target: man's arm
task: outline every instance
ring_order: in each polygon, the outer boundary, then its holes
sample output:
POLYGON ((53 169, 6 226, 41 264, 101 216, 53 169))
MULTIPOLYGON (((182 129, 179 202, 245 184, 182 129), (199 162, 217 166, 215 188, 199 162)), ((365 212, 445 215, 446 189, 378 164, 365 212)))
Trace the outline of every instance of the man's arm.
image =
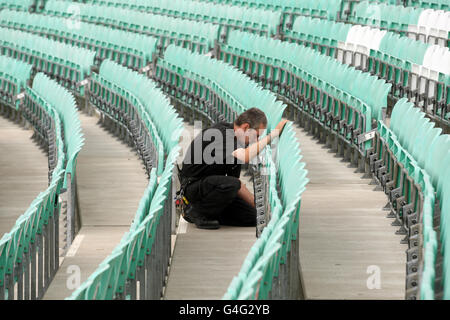
POLYGON ((255 207, 255 203, 254 196, 247 188, 245 184, 241 180, 241 187, 238 191, 237 196, 239 197, 245 201, 253 207, 255 207))
POLYGON ((252 159, 256 156, 274 139, 280 135, 284 127, 288 120, 282 120, 270 134, 265 136, 260 140, 252 144, 246 148, 240 148, 235 150, 232 154, 234 157, 238 159, 244 163, 249 163, 251 159, 252 159))

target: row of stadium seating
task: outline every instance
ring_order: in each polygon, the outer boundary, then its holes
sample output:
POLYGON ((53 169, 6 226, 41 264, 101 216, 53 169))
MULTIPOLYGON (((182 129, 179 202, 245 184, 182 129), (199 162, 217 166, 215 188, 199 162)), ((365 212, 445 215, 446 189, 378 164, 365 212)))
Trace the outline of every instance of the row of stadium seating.
MULTIPOLYGON (((268 12, 275 12, 283 14, 284 25, 291 24, 295 16, 310 16, 324 18, 331 20, 346 19, 351 13, 355 11, 355 7, 359 4, 360 0, 345 0, 319 1, 304 0, 300 1, 283 1, 277 0, 273 1, 261 0, 244 1, 240 0, 201 0, 182 3, 159 0, 152 0, 151 2, 140 0, 133 0, 128 2, 121 0, 97 0, 89 1, 83 0, 76 3, 84 3, 88 2, 102 4, 109 6, 120 7, 125 7, 134 9, 162 14, 178 14, 182 12, 186 13, 190 12, 199 14, 194 18, 194 15, 183 17, 190 19, 212 19, 219 15, 227 17, 234 15, 246 18, 254 16, 257 19, 263 19, 267 21, 267 17, 258 17, 255 10, 254 15, 247 13, 243 14, 246 8, 260 10, 264 10, 268 12), (238 5, 240 10, 232 9, 238 5), (169 9, 168 13, 164 9, 169 9), (217 7, 212 6, 214 3, 217 7)), ((449 10, 449 5, 446 0, 408 0, 404 1, 400 0, 369 0, 365 2, 375 5, 394 5, 396 12, 404 9, 415 11, 414 7, 438 10, 449 10)), ((47 1, 45 0, 29 0, 13 1, 9 0, 0 2, 0 7, 34 11, 41 11, 47 1)), ((373 18, 377 11, 369 10, 369 16, 373 18)), ((233 23, 234 17, 231 17, 231 25, 233 23)), ((389 16, 388 12, 385 16, 389 16)))
MULTIPOLYGON (((252 248, 243 266, 242 271, 230 287, 230 295, 225 297, 232 299, 265 299, 270 296, 274 298, 294 298, 293 287, 299 284, 298 273, 292 272, 298 264, 298 218, 302 193, 308 181, 304 165, 301 161, 300 150, 292 126, 288 125, 284 130, 277 147, 276 159, 268 147, 263 161, 259 167, 269 174, 258 188, 269 190, 263 196, 269 205, 270 212, 261 213, 270 215, 270 222, 266 220, 266 224, 259 239, 252 248), (289 277, 290 284, 278 283, 276 276, 280 273, 289 277)), ((168 46, 163 59, 158 59, 155 78, 170 95, 182 101, 188 95, 198 96, 210 102, 212 108, 221 112, 229 112, 223 118, 232 122, 237 114, 255 105, 260 106, 268 117, 268 130, 273 129, 280 120, 285 106, 277 102, 275 96, 257 85, 243 74, 225 63, 189 51, 180 47, 168 46), (209 88, 209 93, 192 90, 192 79, 204 85, 204 89, 209 88), (222 101, 216 100, 214 94, 220 97, 222 101), (225 109, 222 102, 229 104, 225 109), (250 89, 253 95, 247 95, 250 89)), ((257 200, 257 213, 261 214, 260 205, 266 205, 257 200)), ((260 194, 256 191, 255 198, 259 198, 260 194)), ((258 220, 258 225, 263 221, 258 220)))
POLYGON ((296 20, 293 30, 286 35, 286 38, 307 40, 313 42, 322 43, 331 47, 335 47, 339 46, 339 42, 343 42, 355 46, 354 51, 358 50, 369 55, 370 49, 380 51, 393 57, 430 68, 435 71, 446 74, 450 73, 449 67, 446 62, 446 56, 432 56, 432 52, 437 49, 443 55, 448 55, 448 49, 425 44, 380 29, 360 26, 353 26, 349 24, 313 19, 307 17, 303 17, 296 20), (365 47, 368 52, 364 52, 365 47), (436 65, 432 65, 433 61, 436 65))
POLYGON ((409 6, 412 6, 424 8, 429 8, 439 10, 449 10, 450 6, 447 0, 407 0, 409 6))
POLYGON ((39 14, 32 14, 21 11, 5 10, 0 11, 0 24, 1 26, 38 34, 39 35, 75 46, 79 46, 96 52, 96 56, 98 66, 103 59, 110 59, 139 71, 152 62, 153 56, 157 51, 157 39, 143 34, 138 34, 119 30, 115 30, 102 26, 84 22, 76 24, 76 22, 68 20, 64 18, 50 16, 39 14))
POLYGON ((448 210, 450 203, 450 135, 441 134, 443 129, 434 127, 434 123, 427 118, 423 112, 405 99, 401 99, 395 106, 392 114, 389 129, 381 120, 378 124, 378 129, 375 140, 374 153, 371 157, 371 164, 372 170, 380 182, 389 198, 396 215, 397 221, 406 236, 404 242, 408 244, 407 261, 407 298, 435 299, 435 294, 439 292, 438 288, 443 289, 443 299, 450 299, 450 284, 448 260, 450 255, 448 251, 448 210), (440 239, 441 246, 437 246, 440 239))
MULTIPOLYGON (((270 39, 236 31, 229 38, 227 44, 223 46, 222 50, 256 61, 271 59, 272 64, 282 67, 288 67, 283 62, 292 64, 313 77, 316 77, 322 81, 324 87, 326 84, 333 86, 343 94, 345 92, 366 104, 371 109, 371 118, 378 119, 382 119, 383 109, 387 104, 387 93, 390 89, 390 85, 381 80, 343 64, 325 55, 319 54, 311 49, 274 39, 270 39), (358 79, 358 87, 352 85, 352 81, 345 81, 345 79, 358 79), (340 71, 331 72, 336 68, 340 71), (368 89, 372 94, 368 95, 368 89)), ((275 75, 274 81, 285 81, 285 78, 279 78, 275 75)), ((250 69, 245 70, 247 73, 250 69)))
POLYGON ((79 21, 94 23, 104 25, 111 28, 150 35, 161 39, 163 48, 172 42, 200 52, 206 52, 213 48, 215 40, 219 38, 219 26, 209 23, 199 22, 170 17, 168 16, 158 15, 126 9, 79 3, 75 6, 70 2, 51 0, 46 3, 44 13, 67 18, 74 18, 79 21))
POLYGON ((199 0, 205 2, 210 2, 233 5, 246 6, 253 8, 261 8, 263 9, 281 12, 285 15, 300 15, 313 16, 330 19, 336 19, 341 9, 341 0, 333 0, 329 1, 319 0, 300 0, 302 1, 294 0, 248 0, 250 1, 242 0, 199 0))
POLYGON ((218 58, 237 67, 275 92, 281 97, 285 98, 313 122, 325 129, 328 141, 335 148, 339 148, 341 153, 348 159, 363 170, 366 165, 364 158, 371 145, 371 141, 360 141, 360 136, 372 130, 373 126, 377 120, 383 119, 387 105, 387 97, 391 85, 370 75, 343 64, 332 58, 320 54, 312 49, 294 44, 235 31, 230 36, 227 44, 222 45, 218 54, 218 58))
POLYGON ((97 269, 68 299, 88 300, 99 299, 137 299, 160 299, 170 257, 171 243, 172 200, 174 196, 172 190, 172 180, 175 162, 179 152, 178 142, 183 128, 182 122, 168 100, 149 78, 106 59, 100 67, 99 74, 94 74, 90 84, 89 97, 96 108, 118 124, 127 128, 135 141, 136 147, 141 154, 152 153, 160 160, 149 171, 150 179, 130 229, 123 237, 119 244, 97 269), (156 145, 158 140, 162 145, 150 151, 146 140, 152 140, 156 145))
POLYGON ((0 3, 0 8, 10 8, 15 9, 28 10, 35 2, 35 0, 1 0, 0 3))
POLYGON ((90 69, 94 62, 95 52, 89 50, 68 45, 52 40, 28 33, 4 28, 0 28, 0 36, 1 54, 13 57, 17 59, 29 62, 37 72, 43 72, 54 78, 64 86, 71 90, 77 91, 83 96, 83 88, 77 85, 90 74, 90 69))
POLYGON ((154 0, 146 1, 138 0, 134 1, 118 0, 93 0, 92 3, 109 7, 124 8, 134 10, 175 17, 184 19, 217 24, 228 27, 241 29, 247 31, 270 36, 278 33, 278 28, 281 22, 281 13, 267 10, 226 5, 216 4, 212 4, 194 1, 175 0, 171 1, 154 0))
POLYGON ((17 99, 17 95, 24 90, 27 85, 27 82, 31 75, 32 66, 28 64, 6 56, 0 56, 0 98, 2 102, 10 106, 14 106, 15 109, 18 110, 20 102, 21 101, 17 99))
POLYGON ((42 73, 35 76, 33 83, 33 89, 50 104, 51 104, 60 115, 62 122, 62 126, 64 134, 65 150, 67 156, 65 166, 65 177, 63 186, 65 189, 70 181, 68 177, 70 173, 71 179, 75 179, 76 161, 77 156, 80 151, 84 141, 81 129, 80 121, 77 113, 76 102, 72 94, 42 73))
POLYGON ((402 34, 407 35, 417 40, 421 40, 425 42, 439 44, 446 47, 448 46, 448 34, 450 31, 450 12, 448 11, 398 6, 395 5, 371 3, 367 1, 363 1, 356 5, 349 19, 353 23, 376 26, 382 29, 398 32, 402 34))
POLYGON ((232 281, 222 299, 243 299, 258 300, 273 299, 288 299, 297 298, 300 281, 298 270, 293 269, 291 265, 299 265, 298 247, 298 234, 301 197, 309 180, 306 176, 307 172, 305 165, 301 160, 300 148, 291 123, 286 125, 276 149, 276 160, 273 162, 273 155, 268 148, 265 163, 267 172, 277 172, 268 176, 268 200, 271 205, 271 219, 251 249, 243 264, 239 273, 232 281), (287 274, 287 278, 283 278, 283 274, 287 274))
MULTIPOLYGON (((36 133, 47 145, 49 161, 49 187, 35 198, 25 213, 18 218, 12 230, 0 239, 0 299, 32 299, 41 298, 59 266, 59 218, 61 207, 59 197, 68 187, 75 175, 77 156, 83 144, 83 137, 78 117, 74 98, 68 91, 42 73, 38 73, 34 78, 32 88, 26 87, 20 109, 24 117, 33 127, 36 133)), ((22 69, 30 70, 32 65, 22 69)))
MULTIPOLYGON (((420 53, 424 56, 419 57, 414 61, 421 65, 425 65, 425 69, 419 68, 418 72, 418 76, 426 75, 429 72, 427 67, 431 67, 441 69, 445 68, 445 65, 440 64, 437 62, 437 66, 429 65, 431 61, 436 65, 436 61, 442 61, 446 61, 446 59, 439 59, 438 56, 442 55, 442 51, 436 50, 433 51, 434 48, 427 47, 427 50, 423 45, 418 51, 416 47, 407 52, 416 53, 420 53), (429 49, 433 54, 424 55, 429 49), (432 58, 423 60, 425 56, 432 58), (419 61, 422 60, 422 63, 419 61)), ((441 93, 441 96, 434 100, 442 103, 435 103, 432 107, 432 113, 438 114, 442 117, 446 118, 446 113, 443 109, 442 99, 443 95, 441 93)), ((424 106, 429 104, 426 102, 419 101, 419 99, 423 99, 424 95, 417 88, 419 84, 419 81, 410 81, 410 84, 415 86, 410 91, 410 95, 413 95, 412 91, 416 95, 418 99, 417 103, 422 103, 424 106)), ((387 45, 382 46, 387 52, 387 53, 391 54, 389 48, 393 46, 389 45, 389 43, 400 44, 398 37, 394 37, 392 34, 391 37, 385 36, 382 43, 384 43, 387 45)), ((297 19, 296 25, 293 30, 304 30, 303 26, 306 24, 301 22, 309 20, 305 19, 297 19)), ((342 27, 337 36, 340 38, 342 38, 347 29, 355 30, 348 26, 342 27)), ((392 88, 397 89, 396 85, 403 86, 403 82, 408 82, 408 79, 403 78, 400 84, 398 80, 392 88)), ((354 32, 347 31, 348 36, 350 41, 354 42, 358 40, 352 38, 351 36, 354 32)), ((426 100, 431 100, 434 98, 432 95, 429 97, 425 97, 426 100)), ((397 56, 401 55, 405 55, 400 53, 405 51, 400 49, 398 55, 394 52, 397 56)), ((323 23, 329 25, 330 23, 323 20, 323 23)), ((418 42, 413 45, 420 46, 420 42, 418 42)), ((382 55, 386 60, 389 56, 382 55)), ((305 30, 311 30, 315 27, 313 25, 311 28, 305 30)), ((408 40, 405 39, 400 39, 404 42, 408 40)), ((294 35, 296 31, 292 31, 292 35, 294 35)), ((396 46, 397 49, 404 46, 396 46)), ((435 90, 438 91, 443 92, 446 90, 435 90)), ((395 77, 399 78, 399 75, 395 75, 395 77)), ((437 86, 427 86, 434 88, 437 86)), ((448 51, 443 53, 448 54, 448 51)), ((384 68, 379 68, 380 71, 384 68)), ((392 81, 391 78, 387 80, 392 81)), ((320 27, 315 29, 321 29, 320 27)), ((363 36, 362 39, 366 39, 363 36)), ((377 42, 375 39, 375 45, 377 42)), ((352 42, 351 45, 355 45, 352 42)), ((442 79, 441 81, 441 87, 442 85, 442 79)), ((387 74, 392 74, 392 72, 387 74)), ((408 68, 411 69, 411 67, 408 68)))
POLYGON ((416 41, 396 34, 375 28, 356 26, 306 17, 301 17, 296 20, 292 31, 287 32, 285 36, 286 40, 302 44, 314 48, 323 53, 334 57, 340 61, 347 63, 381 78, 392 84, 391 96, 398 98, 407 97, 432 115, 436 115, 447 122, 449 118, 447 107, 450 100, 449 90, 450 82, 450 53, 449 49, 416 41))
POLYGON ((410 39, 387 31, 358 25, 354 26, 344 23, 339 23, 306 17, 302 17, 297 19, 292 30, 287 32, 284 38, 295 40, 301 40, 324 45, 325 50, 327 46, 330 47, 328 54, 332 55, 336 51, 330 50, 336 47, 345 46, 346 44, 353 45, 353 50, 368 55, 370 54, 370 50, 379 51, 384 54, 419 65, 429 68, 434 71, 440 72, 446 74, 450 74, 450 67, 447 62, 449 53, 448 48, 442 48, 410 39))

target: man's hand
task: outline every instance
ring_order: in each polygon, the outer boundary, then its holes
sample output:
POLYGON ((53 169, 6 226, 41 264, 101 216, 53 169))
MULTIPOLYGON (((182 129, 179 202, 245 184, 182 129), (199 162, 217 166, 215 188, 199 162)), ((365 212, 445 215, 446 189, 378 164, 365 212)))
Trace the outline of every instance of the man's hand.
POLYGON ((272 132, 273 132, 274 136, 272 138, 278 137, 281 136, 281 135, 286 124, 287 123, 290 121, 286 120, 281 120, 272 132))
POLYGON ((235 150, 232 154, 234 157, 238 159, 244 163, 249 163, 249 161, 259 154, 265 147, 268 144, 275 138, 280 136, 283 130, 285 125, 289 120, 282 120, 270 134, 265 136, 260 140, 252 144, 246 148, 240 148, 235 150))

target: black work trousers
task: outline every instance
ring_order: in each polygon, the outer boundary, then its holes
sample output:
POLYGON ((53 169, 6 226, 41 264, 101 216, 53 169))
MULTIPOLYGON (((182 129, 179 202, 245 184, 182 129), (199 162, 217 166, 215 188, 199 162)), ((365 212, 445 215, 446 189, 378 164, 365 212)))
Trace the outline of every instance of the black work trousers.
POLYGON ((231 176, 213 175, 194 182, 188 185, 185 189, 184 195, 191 204, 195 211, 210 220, 218 220, 220 224, 234 226, 256 226, 256 209, 236 195, 241 186, 241 182, 238 178, 231 176))

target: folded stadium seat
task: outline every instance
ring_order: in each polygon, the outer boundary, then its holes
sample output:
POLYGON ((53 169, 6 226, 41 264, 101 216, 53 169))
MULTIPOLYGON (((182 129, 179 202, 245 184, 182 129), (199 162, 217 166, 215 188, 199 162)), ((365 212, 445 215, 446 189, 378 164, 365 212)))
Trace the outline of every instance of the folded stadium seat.
POLYGON ((78 298, 77 300, 82 300, 86 299, 91 300, 98 300, 105 299, 105 293, 106 289, 105 288, 108 284, 108 280, 112 272, 112 267, 108 264, 104 264, 93 273, 75 292, 77 292, 78 298))
POLYGON ((424 258, 422 275, 422 280, 420 284, 420 300, 435 300, 435 292, 434 290, 436 278, 435 269, 434 267, 436 262, 437 248, 438 246, 436 236, 436 232, 433 230, 428 230, 428 236, 429 240, 424 244, 424 258))
MULTIPOLYGON (((128 247, 127 254, 127 262, 128 264, 127 269, 126 280, 131 279, 136 280, 137 278, 136 270, 138 266, 139 258, 140 251, 142 251, 142 242, 144 238, 146 229, 145 230, 145 226, 142 225, 137 229, 129 232, 131 233, 130 238, 134 239, 133 240, 128 247)), ((131 299, 136 299, 136 297, 132 295, 131 299)), ((125 297, 126 299, 129 297, 125 297)))
MULTIPOLYGON (((6 266, 7 266, 7 262, 9 258, 9 255, 10 247, 12 244, 11 238, 11 234, 9 233, 5 233, 0 239, 0 267, 1 265, 0 272, 0 288, 4 289, 5 283, 5 278, 6 274, 11 274, 11 270, 8 270, 6 266)), ((4 293, 0 292, 3 298, 4 293)))
POLYGON ((433 183, 436 187, 439 183, 440 179, 444 178, 442 172, 449 166, 450 162, 449 154, 450 152, 450 135, 439 135, 433 142, 429 150, 429 154, 425 162, 425 170, 429 173, 433 183))
POLYGON ((450 299, 450 238, 450 177, 450 171, 448 171, 446 176, 444 176, 444 183, 442 199, 441 206, 441 226, 440 230, 441 234, 441 243, 443 258, 443 287, 444 291, 443 295, 443 299, 448 300, 450 299))
POLYGON ((26 86, 27 82, 31 75, 32 67, 31 65, 22 61, 14 59, 10 57, 4 56, 0 56, 0 89, 1 99, 5 102, 11 105, 14 105, 16 109, 18 109, 20 101, 16 101, 14 97, 20 93, 26 86))
POLYGON ((130 228, 131 231, 136 230, 143 221, 148 213, 150 208, 150 204, 156 190, 157 186, 157 178, 156 169, 152 168, 150 175, 149 182, 147 187, 141 200, 135 217, 130 228))
POLYGON ((440 38, 443 40, 438 40, 438 44, 442 46, 447 47, 447 43, 448 33, 450 30, 450 11, 436 10, 427 9, 422 11, 420 15, 418 20, 417 25, 411 25, 409 30, 414 31, 415 29, 417 33, 423 34, 427 37, 435 37, 440 38))
MULTIPOLYGON (((227 292, 224 296, 224 299, 238 299, 239 294, 244 290, 244 283, 247 288, 250 281, 248 281, 250 275, 262 278, 263 276, 262 272, 256 273, 255 266, 260 262, 266 248, 269 239, 273 232, 274 227, 280 218, 281 205, 278 200, 277 204, 272 203, 273 212, 271 221, 264 231, 251 248, 244 262, 238 275, 233 280, 228 288, 227 292)), ((272 183, 269 189, 273 192, 277 192, 274 185, 272 183)), ((272 278, 265 280, 267 286, 272 283, 272 278)), ((256 290, 250 290, 249 295, 254 294, 256 290)), ((274 245, 274 238, 272 238, 271 244, 274 245)), ((278 238, 282 238, 280 234, 278 238)), ((281 247, 277 246, 277 250, 281 247)))
POLYGON ((150 172, 150 182, 141 201, 134 220, 129 232, 125 234, 120 243, 106 259, 101 263, 96 272, 89 277, 88 282, 75 291, 69 299, 106 299, 129 298, 124 296, 126 290, 132 299, 136 293, 126 289, 126 284, 140 279, 142 288, 146 288, 146 292, 140 291, 140 299, 159 299, 161 287, 154 283, 163 283, 165 272, 164 266, 167 265, 169 257, 167 247, 162 247, 161 243, 169 244, 167 233, 160 230, 168 230, 169 221, 165 206, 167 199, 171 197, 169 193, 175 163, 179 152, 178 142, 182 129, 182 120, 178 117, 167 99, 151 80, 146 77, 106 59, 101 65, 99 75, 92 76, 95 81, 100 80, 107 86, 107 79, 117 82, 119 86, 111 83, 109 86, 123 95, 130 99, 133 93, 142 100, 144 107, 137 110, 143 118, 146 112, 151 115, 151 119, 158 119, 155 123, 161 137, 167 147, 167 153, 162 152, 163 160, 167 156, 162 172, 156 178, 156 168, 150 172), (145 279, 145 272, 152 275, 152 279, 145 279))
MULTIPOLYGON (((436 193, 437 198, 440 200, 440 205, 442 209, 443 202, 445 202, 446 201, 445 196, 445 190, 448 186, 447 185, 447 180, 449 177, 449 172, 450 155, 448 152, 447 155, 443 158, 442 163, 444 164, 440 167, 442 167, 442 171, 439 176, 437 184, 436 193)), ((441 213, 447 214, 449 213, 442 210, 441 209, 441 213)))
POLYGON ((416 108, 408 114, 408 121, 406 124, 406 129, 402 130, 403 135, 398 136, 399 140, 405 148, 405 149, 410 151, 412 150, 416 135, 418 130, 420 130, 421 126, 426 124, 427 121, 425 117, 425 113, 421 112, 416 108), (408 134, 405 133, 408 132, 408 134))
MULTIPOLYGON (((422 65, 429 69, 443 74, 450 75, 450 52, 449 48, 441 47, 437 45, 429 46, 424 56, 422 65)), ((436 76, 432 78, 437 78, 437 74, 436 76)))
POLYGON ((109 300, 113 299, 115 297, 111 294, 116 292, 116 297, 124 297, 125 289, 126 282, 130 274, 131 258, 134 249, 138 240, 142 234, 145 230, 144 226, 141 226, 139 229, 125 234, 118 246, 115 247, 112 254, 115 258, 116 263, 107 263, 113 265, 113 272, 112 277, 113 281, 110 282, 111 290, 106 299, 109 300))
POLYGON ((448 10, 450 7, 448 1, 444 0, 417 0, 413 1, 409 1, 412 2, 411 5, 418 6, 419 6, 422 8, 428 8, 435 9, 448 10))
POLYGON ((182 11, 184 6, 183 4, 180 4, 180 7, 177 7, 173 6, 173 2, 168 2, 166 6, 163 8, 160 9, 163 11, 161 12, 170 16, 176 16, 180 14, 180 11, 182 11))
MULTIPOLYGON (((343 46, 347 50, 360 53, 366 55, 368 54, 368 48, 362 43, 369 37, 365 34, 368 29, 367 28, 359 25, 351 28, 347 34, 347 38, 343 46)), ((360 67, 364 67, 362 62, 361 55, 354 55, 354 56, 349 53, 349 56, 344 58, 341 62, 348 63, 360 67)))
POLYGON ((423 167, 423 158, 426 156, 420 157, 421 153, 421 148, 423 151, 423 155, 427 154, 427 150, 435 137, 439 135, 441 131, 434 127, 434 123, 425 117, 424 124, 417 132, 416 138, 412 146, 411 154, 417 155, 415 160, 418 162, 419 166, 423 167))
POLYGON ((121 297, 123 293, 124 287, 123 279, 127 276, 126 269, 126 253, 127 245, 126 241, 132 240, 128 238, 129 233, 126 233, 119 244, 114 248, 112 252, 98 267, 102 270, 104 265, 109 267, 102 277, 100 273, 99 284, 103 286, 103 288, 99 288, 98 292, 102 295, 98 297, 86 297, 86 299, 91 300, 97 299, 102 300, 110 300, 121 297))
POLYGON ((274 227, 274 229, 271 234, 264 247, 264 250, 259 258, 249 272, 237 299, 249 299, 256 300, 260 299, 263 300, 268 298, 269 291, 272 289, 272 285, 274 274, 277 274, 280 262, 280 257, 282 250, 282 246, 279 242, 283 242, 284 235, 287 234, 286 229, 287 230, 290 216, 284 215, 282 217, 274 227))

